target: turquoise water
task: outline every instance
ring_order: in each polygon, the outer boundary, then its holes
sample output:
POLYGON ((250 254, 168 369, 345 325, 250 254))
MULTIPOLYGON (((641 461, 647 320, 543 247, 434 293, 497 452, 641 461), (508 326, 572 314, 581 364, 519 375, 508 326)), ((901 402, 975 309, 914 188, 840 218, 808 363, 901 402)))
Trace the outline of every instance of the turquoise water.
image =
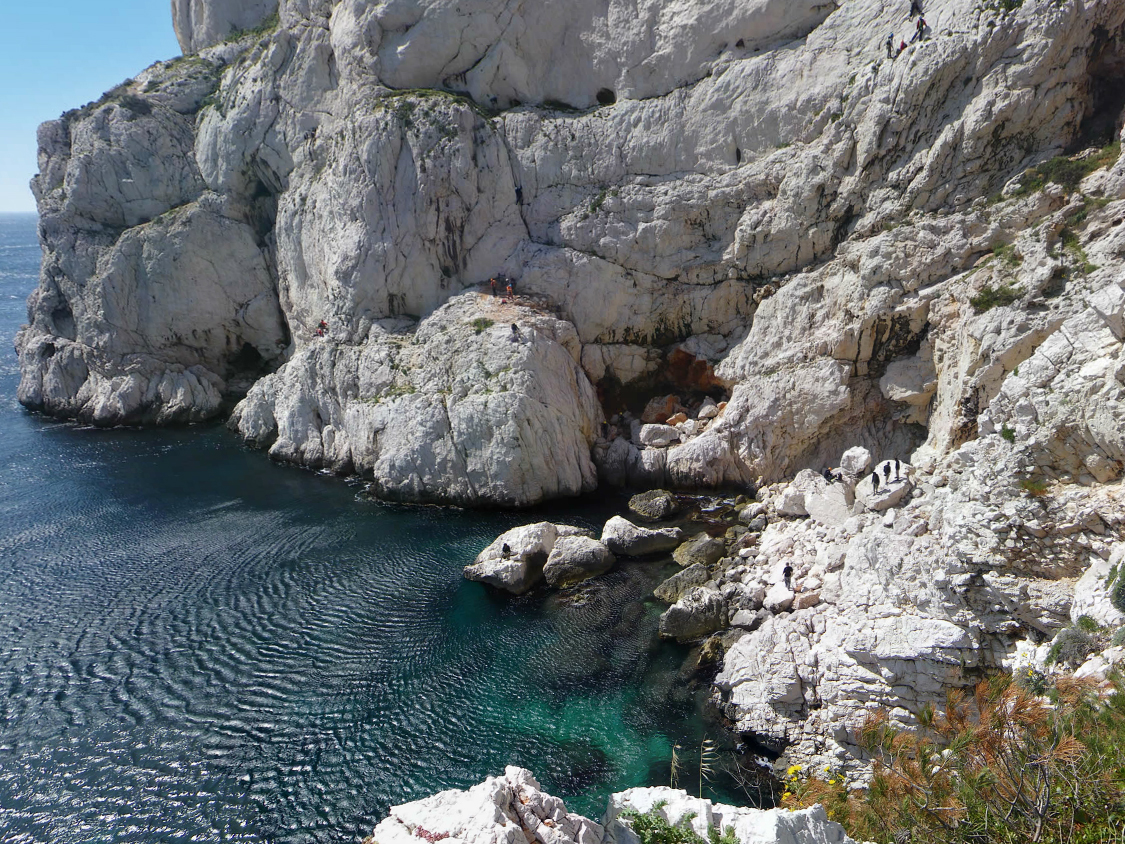
POLYGON ((367 834, 391 805, 447 788, 469 786, 513 763, 528 767, 573 810, 598 815, 612 789, 665 782, 672 743, 697 744, 704 734, 698 697, 680 673, 687 650, 656 641, 657 606, 648 595, 662 573, 659 566, 629 566, 573 592, 505 599, 461 578, 461 570, 499 531, 538 517, 598 527, 621 501, 565 503, 530 514, 381 506, 344 481, 274 464, 215 425, 164 431, 83 429, 26 414, 16 403, 17 368, 10 339, 25 317, 24 301, 35 283, 39 257, 33 217, 0 216, 0 840, 6 842, 352 842, 367 834))

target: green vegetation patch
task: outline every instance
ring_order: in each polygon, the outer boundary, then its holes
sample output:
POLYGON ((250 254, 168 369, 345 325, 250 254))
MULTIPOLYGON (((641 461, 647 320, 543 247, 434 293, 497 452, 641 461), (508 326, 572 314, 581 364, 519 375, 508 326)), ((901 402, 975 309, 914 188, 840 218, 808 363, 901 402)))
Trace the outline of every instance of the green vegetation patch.
POLYGON ((474 319, 469 323, 474 330, 474 333, 478 335, 493 325, 494 325, 494 321, 491 319, 483 317, 479 317, 474 319))
POLYGON ((1121 142, 1114 142, 1102 148, 1093 154, 1078 159, 1067 156, 1058 156, 1035 167, 1026 170, 1019 190, 1014 194, 1013 198, 1025 196, 1041 190, 1049 183, 1058 184, 1071 192, 1075 191, 1086 176, 1104 167, 1113 165, 1121 155, 1121 142))
POLYGON ((674 826, 661 813, 666 801, 658 801, 649 812, 640 813, 633 809, 625 809, 620 815, 634 831, 642 844, 737 844, 738 840, 733 827, 728 826, 721 831, 715 825, 709 828, 706 840, 691 828, 691 822, 695 816, 694 812, 687 814, 674 826))
POLYGON ((1008 282, 996 287, 985 285, 977 295, 971 297, 969 301, 976 313, 980 314, 988 311, 995 307, 1000 307, 1010 305, 1020 299, 1024 292, 1022 288, 1011 286, 1008 282))

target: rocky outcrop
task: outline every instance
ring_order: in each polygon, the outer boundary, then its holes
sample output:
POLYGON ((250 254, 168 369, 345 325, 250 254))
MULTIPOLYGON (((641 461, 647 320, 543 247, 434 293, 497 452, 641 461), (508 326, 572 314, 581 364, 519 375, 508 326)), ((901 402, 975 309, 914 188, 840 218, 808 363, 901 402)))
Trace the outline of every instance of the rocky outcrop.
MULTIPOLYGON (((593 490, 597 479, 589 451, 601 413, 593 390, 577 367, 575 329, 565 322, 528 308, 470 292, 456 297, 423 321, 393 320, 369 324, 361 343, 343 343, 325 334, 296 354, 280 371, 257 382, 230 420, 243 437, 269 449, 271 457, 368 477, 379 496, 398 500, 518 506, 593 490)), ((328 334, 343 330, 329 323, 328 334)))
POLYGON ((172 0, 172 15, 174 28, 181 47, 186 55, 239 36, 242 32, 259 27, 272 16, 276 17, 278 10, 278 0, 172 0))
POLYGON ((516 594, 523 594, 543 581, 553 588, 565 587, 608 571, 615 563, 614 555, 600 542, 590 537, 588 531, 574 526, 542 522, 517 527, 503 533, 477 555, 474 563, 464 568, 465 578, 516 594))
POLYGON ((670 551, 679 546, 685 537, 683 530, 676 527, 672 528, 650 529, 638 526, 619 516, 613 516, 604 526, 600 541, 615 554, 628 557, 641 557, 670 551))
POLYGON ((392 807, 387 818, 378 824, 364 844, 412 844, 419 839, 484 844, 637 844, 638 839, 622 812, 659 812, 672 824, 687 823, 706 841, 711 829, 731 830, 739 844, 854 844, 839 825, 828 820, 824 808, 817 806, 799 811, 749 809, 713 803, 670 788, 634 788, 612 795, 602 824, 567 811, 563 801, 543 792, 530 771, 509 766, 502 777, 491 777, 466 791, 449 790, 411 803, 392 807))
POLYGON ((658 521, 670 518, 678 513, 681 509, 673 494, 665 490, 651 490, 631 497, 628 506, 631 511, 642 518, 652 521, 658 521))

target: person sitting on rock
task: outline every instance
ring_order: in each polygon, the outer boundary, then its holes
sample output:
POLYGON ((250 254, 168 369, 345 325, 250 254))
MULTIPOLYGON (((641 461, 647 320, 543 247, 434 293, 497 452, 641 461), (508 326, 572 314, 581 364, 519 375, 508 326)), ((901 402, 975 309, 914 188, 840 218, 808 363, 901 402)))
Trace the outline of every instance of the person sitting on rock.
POLYGON ((507 543, 503 543, 501 550, 501 555, 503 559, 508 559, 511 555, 511 548, 507 543))
POLYGON ((513 323, 511 326, 512 335, 511 333, 511 342, 518 342, 521 340, 521 336, 520 331, 517 324, 513 323))
POLYGON ((908 46, 906 40, 901 40, 898 50, 898 54, 900 54, 906 50, 908 46))

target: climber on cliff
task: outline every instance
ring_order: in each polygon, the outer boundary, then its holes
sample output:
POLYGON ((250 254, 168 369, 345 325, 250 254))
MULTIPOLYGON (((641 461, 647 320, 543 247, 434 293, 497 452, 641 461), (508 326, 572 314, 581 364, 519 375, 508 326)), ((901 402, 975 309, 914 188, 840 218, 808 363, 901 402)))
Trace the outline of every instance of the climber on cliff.
POLYGON ((511 342, 520 342, 521 338, 521 334, 518 325, 515 323, 511 323, 511 342))
POLYGON ((900 43, 898 50, 899 55, 907 49, 907 43, 904 38, 900 43))
POLYGON ((911 42, 920 41, 923 37, 926 24, 924 17, 919 16, 917 23, 915 35, 912 37, 911 42))
POLYGON ((324 336, 328 328, 328 325, 326 321, 322 319, 319 322, 316 332, 317 336, 324 336))
POLYGON ((923 15, 923 11, 922 6, 920 0, 912 0, 909 15, 909 17, 913 17, 916 15, 920 16, 923 15))
POLYGON ((892 33, 888 35, 886 42, 886 46, 887 54, 888 58, 893 59, 895 58, 894 45, 894 34, 892 33))

